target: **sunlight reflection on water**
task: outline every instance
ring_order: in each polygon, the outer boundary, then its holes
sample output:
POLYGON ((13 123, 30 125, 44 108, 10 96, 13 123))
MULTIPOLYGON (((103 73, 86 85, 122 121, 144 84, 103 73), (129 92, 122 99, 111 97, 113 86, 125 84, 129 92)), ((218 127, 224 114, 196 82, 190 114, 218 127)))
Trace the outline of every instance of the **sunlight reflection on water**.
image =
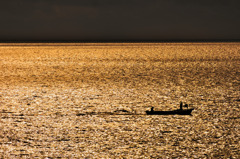
POLYGON ((103 56, 106 49, 96 49, 92 46, 83 49, 79 46, 71 48, 39 48, 44 53, 36 57, 27 49, 22 49, 27 54, 31 54, 33 58, 26 57, 22 54, 18 54, 20 48, 12 49, 14 53, 1 56, 9 58, 4 63, 0 63, 1 67, 1 90, 0 94, 1 102, 0 116, 1 120, 1 135, 0 155, 7 157, 45 157, 112 158, 130 157, 137 158, 151 157, 162 158, 184 158, 224 158, 228 157, 239 158, 240 132, 239 119, 239 89, 239 55, 235 52, 239 51, 240 46, 201 45, 197 46, 190 44, 186 46, 171 44, 172 48, 163 45, 148 47, 141 46, 124 49, 122 47, 112 48, 108 46, 112 54, 103 56), (170 115, 168 116, 146 115, 145 111, 154 106, 156 110, 173 110, 179 108, 179 101, 190 104, 194 109, 191 116, 170 115), (124 110, 126 115, 113 115, 115 110, 124 110), (182 50, 182 56, 174 55, 180 46, 182 50), (228 52, 215 53, 214 51, 219 51, 223 46, 228 52), (197 47, 203 55, 197 55, 197 47), (109 112, 113 114, 102 114, 102 112, 109 112), (160 52, 164 52, 160 58, 160 52), (235 55, 228 57, 230 53, 235 55))

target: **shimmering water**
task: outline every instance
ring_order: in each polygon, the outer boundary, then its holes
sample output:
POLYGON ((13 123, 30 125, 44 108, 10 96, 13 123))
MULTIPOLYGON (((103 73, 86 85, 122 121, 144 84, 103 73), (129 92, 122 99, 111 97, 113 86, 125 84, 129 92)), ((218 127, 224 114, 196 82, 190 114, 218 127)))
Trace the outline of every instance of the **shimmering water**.
POLYGON ((182 44, 84 44, 58 45, 54 44, 42 45, 0 46, 0 146, 0 156, 8 158, 24 157, 31 158, 35 157, 96 158, 177 158, 239 158, 240 132, 240 117, 239 113, 240 107, 240 43, 184 43, 182 44), (178 108, 180 101, 190 104, 194 109, 191 116, 172 115, 168 116, 148 116, 144 112, 154 106, 156 110, 172 110, 178 108), (117 115, 112 112, 118 110, 126 110, 132 114, 117 115), (102 112, 110 112, 114 114, 106 114, 102 112))

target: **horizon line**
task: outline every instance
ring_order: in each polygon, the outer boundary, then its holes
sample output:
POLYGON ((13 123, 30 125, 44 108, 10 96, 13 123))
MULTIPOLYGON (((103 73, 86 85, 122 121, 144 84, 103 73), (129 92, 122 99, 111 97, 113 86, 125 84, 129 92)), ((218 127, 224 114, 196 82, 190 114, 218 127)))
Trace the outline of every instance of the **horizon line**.
POLYGON ((0 40, 0 43, 189 43, 187 42, 195 43, 200 42, 204 43, 219 42, 240 42, 240 39, 212 39, 208 40, 204 39, 197 40, 193 39, 194 40, 0 40))

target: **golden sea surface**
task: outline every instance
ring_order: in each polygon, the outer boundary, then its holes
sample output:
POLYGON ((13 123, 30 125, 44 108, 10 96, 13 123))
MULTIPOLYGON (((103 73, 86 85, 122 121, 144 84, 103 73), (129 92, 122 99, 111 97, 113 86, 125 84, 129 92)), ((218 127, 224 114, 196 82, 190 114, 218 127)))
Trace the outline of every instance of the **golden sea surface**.
POLYGON ((235 158, 240 159, 240 43, 102 43, 42 44, 38 43, 32 44, 2 44, 0 46, 0 158, 235 158), (180 102, 187 103, 194 109, 191 116, 171 115, 167 116, 151 115, 146 115, 145 111, 154 106, 156 110, 173 110, 178 108, 180 102))

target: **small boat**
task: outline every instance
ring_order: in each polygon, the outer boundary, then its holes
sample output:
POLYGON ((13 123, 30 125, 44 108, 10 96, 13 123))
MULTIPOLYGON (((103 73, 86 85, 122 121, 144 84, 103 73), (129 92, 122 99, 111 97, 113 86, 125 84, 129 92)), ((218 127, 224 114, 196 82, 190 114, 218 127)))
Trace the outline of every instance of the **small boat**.
POLYGON ((189 109, 179 109, 171 111, 156 111, 152 110, 150 111, 146 111, 147 115, 191 115, 191 112, 195 109, 193 108, 189 109))

